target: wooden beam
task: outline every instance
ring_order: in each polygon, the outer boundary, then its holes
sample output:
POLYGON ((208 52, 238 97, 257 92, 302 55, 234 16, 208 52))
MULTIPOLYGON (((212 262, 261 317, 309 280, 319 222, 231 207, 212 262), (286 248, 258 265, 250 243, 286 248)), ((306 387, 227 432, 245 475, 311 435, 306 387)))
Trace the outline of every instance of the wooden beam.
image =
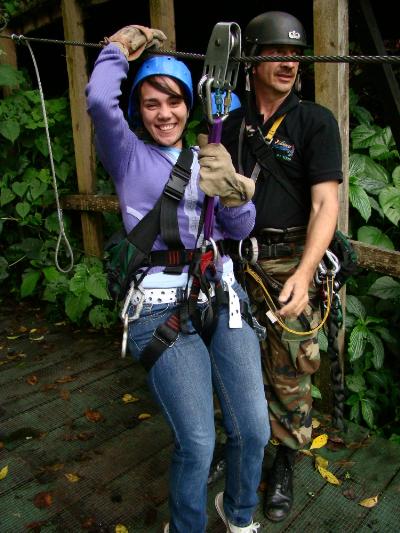
POLYGON ((119 213, 120 209, 118 199, 116 195, 91 195, 88 194, 84 195, 67 195, 61 198, 60 202, 63 209, 97 212, 102 212, 100 213, 108 212, 119 213))
MULTIPOLYGON (((95 153, 93 141, 93 134, 91 122, 86 110, 85 89, 88 81, 86 57, 83 47, 69 46, 66 50, 66 54, 69 82, 69 92, 76 165, 79 192, 87 194, 96 193, 95 153)), ((87 213, 83 212, 81 216, 84 250, 87 255, 101 256, 103 246, 102 223, 101 215, 97 213, 87 213)), ((83 14, 79 2, 75 0, 61 0, 65 39, 84 42, 83 14)))
MULTIPOLYGON (((339 196, 340 204, 340 212, 338 224, 338 228, 347 234, 348 230, 348 179, 349 157, 349 65, 345 63, 315 63, 315 98, 317 102, 329 108, 334 114, 338 122, 342 140, 343 168, 344 181, 340 188, 339 196)), ((314 0, 313 4, 314 14, 314 55, 348 55, 349 51, 348 36, 348 0, 338 0, 334 2, 329 0, 314 0)))
POLYGON ((359 242, 360 241, 351 241, 358 258, 357 263, 361 267, 384 274, 400 278, 400 252, 388 250, 375 246, 359 242))
MULTIPOLYGON (((10 39, 5 38, 0 40, 0 64, 7 64, 12 66, 16 68, 18 67, 17 62, 16 46, 14 41, 10 39)), ((4 97, 5 97, 11 94, 14 88, 8 87, 3 87, 2 91, 4 97)), ((15 32, 8 29, 4 29, 2 33, 8 35, 10 35, 15 32)))
MULTIPOLYGON (((348 230, 348 216, 349 212, 348 199, 349 138, 349 65, 344 63, 315 63, 315 101, 331 110, 337 119, 341 135, 342 147, 342 167, 344 179, 339 189, 339 200, 340 206, 338 226, 346 235, 348 230)), ((313 0, 314 51, 315 55, 348 55, 349 50, 348 39, 348 0, 313 0)), ((322 395, 321 407, 323 411, 330 411, 332 407, 332 395, 327 358, 321 360, 321 371, 316 378, 316 384, 320 388, 322 395)), ((344 329, 339 334, 338 342, 342 369, 343 370, 343 356, 345 349, 344 329)), ((341 295, 344 310, 345 308, 345 288, 342 288, 341 295)))
POLYGON ((176 50, 175 16, 174 13, 174 0, 150 0, 150 19, 151 27, 159 29, 163 31, 167 37, 167 41, 164 42, 163 47, 168 50, 176 50))

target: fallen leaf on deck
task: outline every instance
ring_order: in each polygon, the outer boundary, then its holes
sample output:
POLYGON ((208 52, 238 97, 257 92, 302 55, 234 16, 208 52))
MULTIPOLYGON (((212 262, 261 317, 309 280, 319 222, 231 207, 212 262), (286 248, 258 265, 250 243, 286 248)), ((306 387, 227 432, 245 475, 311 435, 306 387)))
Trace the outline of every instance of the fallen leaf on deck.
POLYGON ((80 478, 77 474, 71 473, 65 473, 64 475, 69 482, 72 483, 78 482, 80 479, 80 478))
POLYGON ((308 456, 313 457, 313 455, 311 451, 306 449, 302 449, 298 451, 303 454, 308 456))
POLYGON ((341 481, 333 474, 331 472, 320 466, 317 466, 317 469, 322 477, 328 482, 335 485, 340 485, 341 481))
POLYGON ((315 458, 315 466, 316 468, 319 466, 323 468, 323 469, 327 469, 329 463, 327 459, 323 458, 322 456, 316 455, 315 458))
POLYGON ((138 415, 138 419, 140 420, 144 420, 147 419, 151 417, 151 414, 147 413, 142 413, 138 415))
POLYGON ((277 446, 281 443, 276 439, 270 439, 269 443, 275 446, 277 446))
POLYGON ((31 375, 26 379, 26 383, 28 383, 30 385, 36 385, 38 381, 38 380, 37 376, 33 375, 31 375))
POLYGON ((127 528, 123 525, 121 524, 117 524, 115 527, 115 533, 129 533, 127 528))
POLYGON ((344 490, 343 489, 342 495, 343 493, 343 496, 350 500, 354 500, 356 496, 353 488, 349 488, 344 490))
POLYGON ((67 390, 64 389, 60 391, 60 396, 64 401, 65 399, 65 401, 70 399, 70 392, 67 390))
POLYGON ((359 502, 359 505, 367 508, 371 508, 375 506, 378 502, 378 495, 376 495, 376 496, 365 499, 359 502))
POLYGON ((33 502, 36 507, 40 509, 48 507, 50 507, 52 503, 52 493, 48 492, 41 492, 37 494, 36 494, 34 498, 33 502))
POLYGON ((136 397, 130 394, 124 394, 122 398, 122 401, 125 403, 131 403, 139 401, 139 398, 136 397))
POLYGON ((34 337, 30 337, 30 340, 35 341, 39 341, 44 339, 44 336, 43 335, 35 338, 34 337))
POLYGON ((85 416, 89 421, 96 422, 100 421, 103 419, 103 415, 98 411, 90 409, 89 409, 85 411, 85 416))
POLYGON ((95 524, 95 519, 91 517, 84 519, 84 520, 81 524, 82 529, 92 529, 95 524))
POLYGON ((24 333, 28 331, 28 328, 25 326, 20 326, 18 329, 18 330, 20 333, 24 333))
POLYGON ((7 476, 8 472, 8 466, 3 467, 0 471, 0 480, 4 479, 7 476))
POLYGON ((312 418, 312 428, 316 429, 316 428, 320 427, 321 424, 319 420, 315 418, 312 418))
POLYGON ((15 340, 19 338, 20 337, 22 336, 20 335, 15 335, 17 336, 13 335, 15 336, 7 336, 6 338, 10 340, 15 340))
POLYGON ((77 378, 75 378, 71 376, 66 376, 59 378, 55 380, 55 384, 56 383, 62 384, 74 381, 77 378))
POLYGON ((326 444, 328 441, 328 435, 326 434, 321 434, 313 440, 311 446, 310 445, 310 450, 313 449, 321 448, 326 445, 326 444))

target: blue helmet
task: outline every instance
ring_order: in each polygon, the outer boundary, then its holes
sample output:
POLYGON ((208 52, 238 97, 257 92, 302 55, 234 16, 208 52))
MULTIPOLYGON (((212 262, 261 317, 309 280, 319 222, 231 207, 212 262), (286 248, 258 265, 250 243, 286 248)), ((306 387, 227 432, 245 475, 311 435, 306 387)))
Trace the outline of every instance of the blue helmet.
POLYGON ((128 110, 128 116, 131 121, 134 119, 134 115, 137 111, 136 107, 135 94, 138 84, 150 76, 165 75, 174 78, 182 83, 185 92, 189 103, 189 108, 191 109, 193 105, 193 91, 192 78, 189 70, 183 62, 171 56, 160 56, 151 57, 143 62, 136 74, 133 83, 130 96, 128 110))
MULTIPOLYGON (((229 111, 232 111, 236 109, 241 107, 241 102, 238 96, 233 92, 231 94, 231 105, 229 111)), ((213 115, 217 114, 216 96, 216 92, 212 92, 211 97, 211 101, 212 113, 213 115)), ((226 95, 226 91, 221 94, 222 99, 224 99, 226 95)))

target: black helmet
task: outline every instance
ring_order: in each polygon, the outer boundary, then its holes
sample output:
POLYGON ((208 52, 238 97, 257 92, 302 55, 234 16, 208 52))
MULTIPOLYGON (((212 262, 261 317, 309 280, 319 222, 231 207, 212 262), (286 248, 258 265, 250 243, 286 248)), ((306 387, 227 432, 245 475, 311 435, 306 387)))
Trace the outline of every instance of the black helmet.
POLYGON ((307 47, 305 31, 303 26, 300 21, 289 13, 278 11, 270 11, 261 14, 251 20, 245 29, 244 40, 246 44, 247 54, 254 54, 257 47, 264 45, 292 45, 301 48, 307 47))

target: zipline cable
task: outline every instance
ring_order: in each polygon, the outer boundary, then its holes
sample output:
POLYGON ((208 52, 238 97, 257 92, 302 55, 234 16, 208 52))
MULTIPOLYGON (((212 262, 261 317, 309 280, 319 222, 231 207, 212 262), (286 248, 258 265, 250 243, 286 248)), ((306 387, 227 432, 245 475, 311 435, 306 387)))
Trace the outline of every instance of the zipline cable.
MULTIPOLYGON (((311 55, 295 55, 291 56, 243 56, 239 58, 232 58, 233 62, 247 63, 276 62, 288 62, 311 63, 321 62, 334 63, 373 63, 377 64, 382 63, 400 63, 400 56, 382 55, 375 56, 367 55, 352 56, 348 55, 340 55, 336 56, 328 55, 319 56, 311 55)), ((24 42, 28 41, 40 43, 55 44, 69 46, 81 46, 91 48, 102 48, 105 43, 92 43, 75 41, 30 37, 13 34, 12 35, 0 34, 0 38, 11 39, 17 41, 24 42)), ((200 60, 204 61, 206 55, 202 54, 187 52, 181 52, 174 50, 159 49, 155 51, 151 50, 151 54, 164 55, 170 55, 182 58, 200 60)), ((5 29, 4 25, 1 29, 5 29)))

